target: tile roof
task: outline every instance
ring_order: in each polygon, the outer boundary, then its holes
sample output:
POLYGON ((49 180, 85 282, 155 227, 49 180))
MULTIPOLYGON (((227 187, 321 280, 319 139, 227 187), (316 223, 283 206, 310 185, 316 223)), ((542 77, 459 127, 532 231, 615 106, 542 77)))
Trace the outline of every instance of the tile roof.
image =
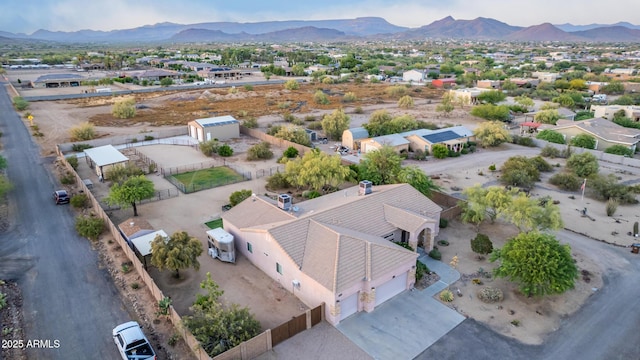
POLYGON ((330 290, 339 292, 365 278, 374 280, 396 267, 401 262, 417 258, 416 254, 386 240, 382 237, 400 228, 407 231, 415 231, 428 222, 435 223, 441 208, 408 184, 374 186, 372 194, 357 197, 357 187, 330 194, 297 204, 298 211, 291 213, 284 212, 273 203, 260 197, 254 200, 247 199, 222 215, 224 220, 242 230, 260 229, 267 231, 284 252, 308 275, 330 290))
POLYGON ((603 118, 595 118, 582 121, 558 120, 558 121, 556 126, 544 127, 555 130, 560 130, 573 127, 578 128, 606 141, 615 142, 628 145, 632 145, 640 141, 640 129, 626 128, 603 118))

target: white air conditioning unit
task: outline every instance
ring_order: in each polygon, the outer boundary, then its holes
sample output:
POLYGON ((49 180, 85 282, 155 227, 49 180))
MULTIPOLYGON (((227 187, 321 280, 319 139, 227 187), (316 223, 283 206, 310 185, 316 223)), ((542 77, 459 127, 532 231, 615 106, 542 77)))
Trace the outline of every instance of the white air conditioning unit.
POLYGON ((285 211, 289 211, 291 209, 292 203, 292 199, 291 195, 287 194, 279 194, 278 197, 278 207, 285 211))
POLYGON ((371 193, 372 191, 372 182, 367 180, 364 180, 359 183, 359 195, 366 195, 371 193))
POLYGON ((292 280, 292 284, 294 288, 300 288, 300 282, 297 280, 292 280))

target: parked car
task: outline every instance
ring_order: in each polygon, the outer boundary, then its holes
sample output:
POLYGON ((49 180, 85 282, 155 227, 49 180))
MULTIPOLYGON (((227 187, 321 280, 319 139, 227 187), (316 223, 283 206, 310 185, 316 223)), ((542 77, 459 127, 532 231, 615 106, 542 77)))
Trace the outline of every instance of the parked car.
POLYGON ((139 324, 135 321, 131 321, 117 326, 113 329, 112 333, 114 341, 116 344, 123 360, 156 360, 156 355, 148 340, 144 334, 139 324))
POLYGON ((58 190, 53 192, 53 197, 56 205, 63 204, 67 204, 70 202, 70 198, 66 190, 58 190))

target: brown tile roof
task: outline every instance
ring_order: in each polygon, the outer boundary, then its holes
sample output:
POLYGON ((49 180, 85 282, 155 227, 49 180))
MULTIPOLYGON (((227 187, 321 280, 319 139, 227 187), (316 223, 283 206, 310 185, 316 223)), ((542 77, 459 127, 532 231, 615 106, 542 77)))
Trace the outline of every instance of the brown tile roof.
POLYGON ((153 231, 153 227, 145 220, 141 218, 138 217, 134 218, 130 218, 124 221, 117 226, 127 238, 131 240, 131 236, 135 235, 135 234, 145 230, 153 231))
POLYGON ((417 258, 417 254, 385 240, 383 236, 400 228, 409 231, 415 231, 428 222, 435 222, 436 215, 443 209, 407 184, 375 186, 371 195, 357 196, 357 187, 296 204, 298 212, 286 213, 267 200, 260 197, 254 200, 248 199, 223 214, 223 219, 242 230, 260 229, 266 230, 282 249, 300 268, 303 272, 313 278, 328 289, 338 293, 357 282, 366 279, 374 280, 395 268, 401 263, 417 258))

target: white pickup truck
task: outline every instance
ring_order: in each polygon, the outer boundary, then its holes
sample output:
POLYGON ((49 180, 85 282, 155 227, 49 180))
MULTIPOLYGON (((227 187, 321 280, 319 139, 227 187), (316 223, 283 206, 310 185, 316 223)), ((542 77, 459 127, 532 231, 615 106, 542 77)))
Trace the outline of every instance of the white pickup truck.
POLYGON ((139 324, 135 321, 131 321, 114 327, 112 334, 121 356, 123 360, 156 360, 156 355, 148 340, 144 334, 139 324))

